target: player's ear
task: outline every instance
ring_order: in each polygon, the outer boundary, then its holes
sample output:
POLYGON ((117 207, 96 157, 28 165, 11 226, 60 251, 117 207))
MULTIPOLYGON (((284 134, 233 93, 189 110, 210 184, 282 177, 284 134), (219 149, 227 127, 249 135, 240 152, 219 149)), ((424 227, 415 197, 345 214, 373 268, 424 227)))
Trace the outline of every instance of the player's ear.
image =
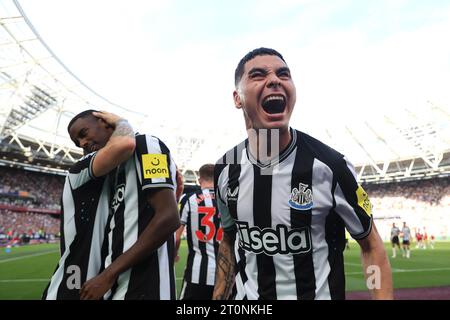
POLYGON ((241 109, 242 107, 242 103, 241 98, 237 90, 236 89, 233 93, 233 95, 235 106, 237 109, 241 109))

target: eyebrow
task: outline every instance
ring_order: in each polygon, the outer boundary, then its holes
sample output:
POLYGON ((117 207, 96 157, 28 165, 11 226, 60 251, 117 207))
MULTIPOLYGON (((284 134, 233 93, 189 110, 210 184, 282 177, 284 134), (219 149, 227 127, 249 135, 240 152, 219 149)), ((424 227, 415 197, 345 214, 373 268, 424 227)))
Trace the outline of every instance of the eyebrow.
POLYGON ((249 70, 248 74, 250 75, 256 73, 260 72, 259 73, 267 74, 267 69, 256 67, 255 67, 253 68, 250 70, 249 70))
POLYGON ((277 74, 282 72, 286 72, 286 71, 290 73, 290 69, 287 67, 282 67, 278 69, 277 70, 276 72, 277 74))
MULTIPOLYGON (((255 73, 260 73, 264 74, 264 75, 268 73, 267 69, 258 67, 253 67, 255 68, 250 69, 248 73, 248 75, 251 75, 255 73)), ((290 73, 290 69, 289 68, 284 66, 285 67, 281 67, 276 70, 276 74, 283 73, 281 72, 286 72, 286 71, 290 73)))

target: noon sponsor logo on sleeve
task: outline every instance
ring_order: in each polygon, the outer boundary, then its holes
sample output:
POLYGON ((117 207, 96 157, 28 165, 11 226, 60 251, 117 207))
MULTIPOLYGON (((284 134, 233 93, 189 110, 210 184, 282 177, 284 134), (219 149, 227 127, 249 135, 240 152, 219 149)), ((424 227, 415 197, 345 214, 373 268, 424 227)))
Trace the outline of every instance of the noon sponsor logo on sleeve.
POLYGON ((142 157, 142 167, 144 179, 166 178, 170 178, 167 158, 167 155, 163 154, 143 154, 142 157))

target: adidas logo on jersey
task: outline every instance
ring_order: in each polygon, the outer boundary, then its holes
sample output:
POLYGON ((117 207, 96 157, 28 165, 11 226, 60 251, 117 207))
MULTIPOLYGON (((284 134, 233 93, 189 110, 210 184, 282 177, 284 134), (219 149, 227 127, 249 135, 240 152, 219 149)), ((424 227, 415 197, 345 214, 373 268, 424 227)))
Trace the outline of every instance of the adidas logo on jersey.
POLYGON ((257 254, 264 253, 269 255, 282 254, 296 254, 305 253, 311 250, 311 237, 309 228, 306 227, 293 229, 289 230, 286 225, 277 225, 275 230, 271 228, 266 228, 262 230, 258 227, 249 227, 248 222, 236 221, 239 235, 239 246, 245 250, 253 252, 257 254))
POLYGON ((308 189, 308 184, 299 183, 299 187, 298 189, 296 188, 292 189, 291 196, 289 202, 289 206, 294 209, 299 210, 308 210, 312 208, 313 206, 313 202, 312 191, 309 187, 308 189))

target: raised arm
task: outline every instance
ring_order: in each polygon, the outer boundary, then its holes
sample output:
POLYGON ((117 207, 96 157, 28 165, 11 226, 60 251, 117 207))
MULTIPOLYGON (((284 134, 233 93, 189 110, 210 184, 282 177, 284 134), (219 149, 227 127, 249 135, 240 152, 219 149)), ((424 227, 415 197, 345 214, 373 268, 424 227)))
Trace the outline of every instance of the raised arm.
POLYGON ((214 290, 213 295, 213 300, 226 300, 230 297, 235 280, 235 258, 233 246, 235 238, 225 231, 223 239, 220 244, 218 253, 216 261, 216 277, 214 290))
POLYGON ((107 143, 103 148, 98 151, 93 161, 92 170, 94 176, 99 177, 105 175, 132 156, 135 149, 136 144, 133 130, 128 121, 114 114, 106 112, 93 112, 94 116, 101 119, 109 125, 113 127, 114 131, 107 143))

